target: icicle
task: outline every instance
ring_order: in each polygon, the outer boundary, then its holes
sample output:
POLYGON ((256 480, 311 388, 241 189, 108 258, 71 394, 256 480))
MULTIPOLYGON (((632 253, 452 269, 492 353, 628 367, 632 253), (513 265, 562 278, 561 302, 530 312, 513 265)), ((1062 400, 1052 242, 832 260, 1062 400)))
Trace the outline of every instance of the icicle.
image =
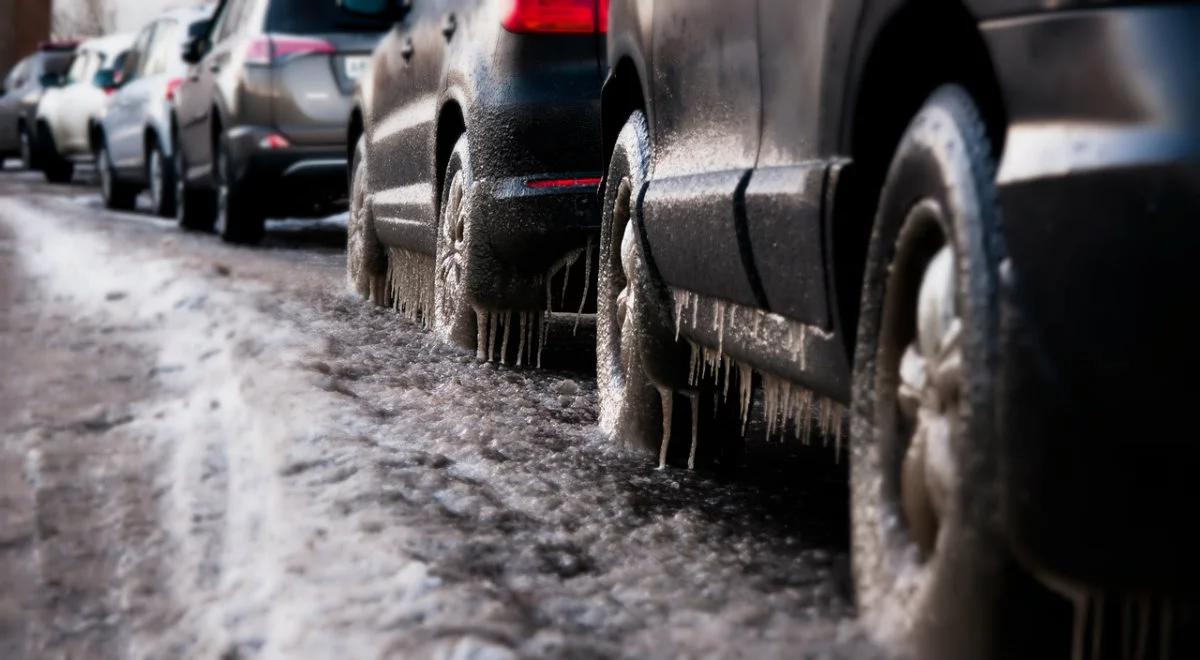
POLYGON ((749 415, 751 409, 752 395, 753 373, 751 368, 747 365, 739 365, 740 393, 739 400, 740 404, 742 424, 742 434, 746 432, 749 415))
POLYGON ((844 412, 842 406, 834 404, 834 419, 833 419, 835 439, 835 462, 838 462, 840 458, 844 423, 843 416, 844 412))
POLYGON ((718 352, 723 352, 723 342, 725 323, 726 304, 723 302, 716 302, 714 305, 714 329, 718 334, 718 352))
POLYGON ((694 470, 696 452, 698 441, 699 401, 699 392, 695 391, 691 391, 687 393, 691 403, 691 444, 688 463, 688 470, 694 470))
POLYGON ((501 344, 501 351, 500 356, 501 364, 507 365, 508 347, 510 332, 512 324, 512 310, 504 311, 503 322, 504 323, 503 338, 501 344))
POLYGON ((494 362, 494 357, 495 343, 497 331, 497 327, 499 320, 499 313, 491 313, 489 316, 488 339, 488 343, 487 358, 488 362, 494 362))
POLYGON ((691 327, 694 329, 699 327, 698 322, 699 299, 697 294, 689 294, 690 302, 692 309, 692 320, 691 327))
POLYGON ((592 237, 589 235, 585 252, 585 271, 583 285, 583 291, 576 315, 573 335, 577 334, 579 325, 590 290, 590 284, 592 261, 592 237))
POLYGON ((729 386, 731 378, 731 365, 732 359, 722 353, 721 358, 721 368, 723 371, 724 380, 722 398, 727 401, 728 400, 729 386))
POLYGON ((565 266, 563 287, 561 296, 560 307, 565 309, 565 301, 568 289, 569 279, 571 270, 580 256, 579 251, 575 251, 569 256, 565 266))
POLYGON ((482 360, 487 359, 486 350, 487 329, 489 326, 490 311, 479 308, 475 308, 477 327, 477 359, 482 360))
POLYGON ((675 341, 679 341, 681 329, 682 316, 686 308, 687 294, 679 291, 674 291, 675 317, 675 341))
POLYGON ((521 311, 520 314, 520 320, 519 339, 518 352, 516 364, 518 367, 522 366, 527 337, 527 330, 528 312, 521 311))
POLYGON ((542 352, 547 340, 548 332, 548 316, 545 314, 541 314, 538 318, 539 327, 540 329, 537 353, 537 367, 540 369, 542 365, 542 352))
POLYGON ((658 470, 663 470, 666 466, 666 460, 671 436, 673 401, 673 392, 670 388, 659 386, 658 390, 660 397, 662 407, 663 429, 660 449, 658 470))

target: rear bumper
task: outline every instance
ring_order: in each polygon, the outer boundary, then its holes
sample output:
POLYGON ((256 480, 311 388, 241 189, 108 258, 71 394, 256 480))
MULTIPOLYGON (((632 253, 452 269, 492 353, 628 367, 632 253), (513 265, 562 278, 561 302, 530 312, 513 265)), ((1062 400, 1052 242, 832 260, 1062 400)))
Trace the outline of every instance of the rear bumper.
POLYGON ((276 131, 266 127, 241 127, 230 132, 230 147, 237 179, 256 190, 256 194, 269 217, 326 215, 344 210, 347 206, 347 162, 344 144, 295 147, 272 149, 262 147, 262 140, 276 131))
MULTIPOLYGON (((546 309, 545 282, 565 256, 572 256, 588 247, 590 239, 598 235, 599 210, 595 186, 585 185, 546 189, 531 189, 526 184, 528 177, 513 177, 504 179, 477 181, 472 193, 471 204, 474 237, 472 257, 474 278, 466 284, 468 296, 475 302, 497 309, 546 309)), ((571 173, 535 178, 568 178, 597 177, 597 173, 571 173)))
POLYGON ((1016 552, 1037 569, 1069 582, 1131 590, 1194 591, 1200 584, 1200 540, 1188 527, 1198 498, 1190 482, 1200 474, 1200 450, 1190 409, 1200 398, 1200 347, 1190 321, 1200 289, 1200 218, 1200 96, 1191 64, 1200 56, 1200 7, 1158 6, 1070 12, 984 24, 1011 122, 997 180, 1008 262, 1002 270, 1003 335, 1000 410, 1002 512, 1016 552))

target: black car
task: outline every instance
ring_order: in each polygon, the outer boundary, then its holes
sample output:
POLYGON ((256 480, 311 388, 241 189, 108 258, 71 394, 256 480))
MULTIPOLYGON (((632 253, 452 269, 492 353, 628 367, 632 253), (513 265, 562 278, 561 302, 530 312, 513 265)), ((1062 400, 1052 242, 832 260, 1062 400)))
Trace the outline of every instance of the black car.
POLYGON ((598 226, 596 191, 601 171, 599 106, 606 18, 600 0, 425 0, 409 3, 344 0, 344 7, 391 18, 396 24, 377 50, 360 84, 348 140, 353 147, 349 277, 361 293, 380 304, 390 304, 433 325, 439 334, 488 358, 535 363, 547 328, 545 311, 587 311, 594 302, 587 272, 598 226))
MULTIPOLYGON (((1200 251, 1200 92, 1194 68, 1200 54, 1200 8, 1192 4, 1017 0, 912 3, 902 0, 612 0, 602 111, 606 161, 597 324, 602 427, 614 437, 647 445, 669 462, 671 429, 705 390, 728 388, 734 416, 747 413, 759 391, 770 428, 805 438, 823 431, 833 447, 848 431, 853 563, 859 606, 872 631, 913 657, 1027 657, 1045 652, 1087 658, 1125 643, 1147 655, 1194 652, 1180 633, 1193 628, 1200 546, 1189 524, 1197 499, 1190 482, 1200 467, 1189 409, 1199 393, 1200 350, 1186 311, 1200 290, 1192 262, 1200 251)), ((699 425, 701 455, 711 427, 699 425)))
POLYGON ((34 170, 40 166, 38 156, 41 151, 35 126, 38 102, 46 89, 57 84, 71 66, 78 43, 71 41, 43 43, 37 51, 18 62, 0 84, 0 164, 6 157, 19 156, 25 168, 34 170))
POLYGON ((185 228, 214 228, 227 241, 252 243, 262 238, 266 218, 319 216, 345 209, 347 196, 345 126, 355 85, 381 35, 392 26, 389 21, 348 11, 340 0, 221 0, 210 23, 191 37, 183 57, 192 67, 174 97, 178 138, 176 170, 183 173, 178 182, 178 219, 185 228))

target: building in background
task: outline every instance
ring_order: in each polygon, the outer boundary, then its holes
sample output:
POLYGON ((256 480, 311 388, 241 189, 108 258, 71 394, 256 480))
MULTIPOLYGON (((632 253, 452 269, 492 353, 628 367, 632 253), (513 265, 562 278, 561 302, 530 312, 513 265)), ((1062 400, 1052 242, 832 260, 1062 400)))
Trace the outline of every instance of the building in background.
POLYGON ((53 0, 53 35, 64 38, 87 36, 95 36, 117 32, 127 32, 136 31, 160 13, 175 8, 203 4, 202 0, 53 0))
POLYGON ((36 49, 38 43, 48 38, 51 31, 51 18, 50 3, 46 0, 0 0, 0 76, 6 76, 11 67, 25 55, 36 49))

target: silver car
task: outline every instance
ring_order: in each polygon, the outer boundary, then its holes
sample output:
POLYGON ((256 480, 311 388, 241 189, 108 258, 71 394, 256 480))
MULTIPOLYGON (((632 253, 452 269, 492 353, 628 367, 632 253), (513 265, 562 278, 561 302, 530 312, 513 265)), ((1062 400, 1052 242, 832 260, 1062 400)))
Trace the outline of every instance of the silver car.
POLYGON ((36 52, 21 60, 0 83, 0 163, 5 157, 20 156, 26 169, 34 169, 38 167, 33 126, 35 109, 48 83, 56 83, 61 75, 67 71, 72 61, 77 44, 73 42, 46 43, 36 52))
POLYGON ((47 179, 53 182, 68 182, 72 178, 76 161, 92 158, 90 136, 108 104, 115 88, 98 84, 98 74, 112 67, 133 42, 133 35, 114 35, 84 41, 76 52, 75 59, 59 86, 47 88, 37 106, 36 117, 37 144, 41 151, 40 163, 47 179))
POLYGON ((175 212, 174 127, 172 121, 172 106, 175 95, 187 75, 187 69, 182 60, 182 49, 193 25, 206 23, 212 10, 188 8, 168 12, 153 21, 138 33, 124 63, 118 82, 119 86, 91 137, 106 206, 113 209, 129 210, 133 208, 138 194, 148 187, 155 214, 170 218, 175 212))

